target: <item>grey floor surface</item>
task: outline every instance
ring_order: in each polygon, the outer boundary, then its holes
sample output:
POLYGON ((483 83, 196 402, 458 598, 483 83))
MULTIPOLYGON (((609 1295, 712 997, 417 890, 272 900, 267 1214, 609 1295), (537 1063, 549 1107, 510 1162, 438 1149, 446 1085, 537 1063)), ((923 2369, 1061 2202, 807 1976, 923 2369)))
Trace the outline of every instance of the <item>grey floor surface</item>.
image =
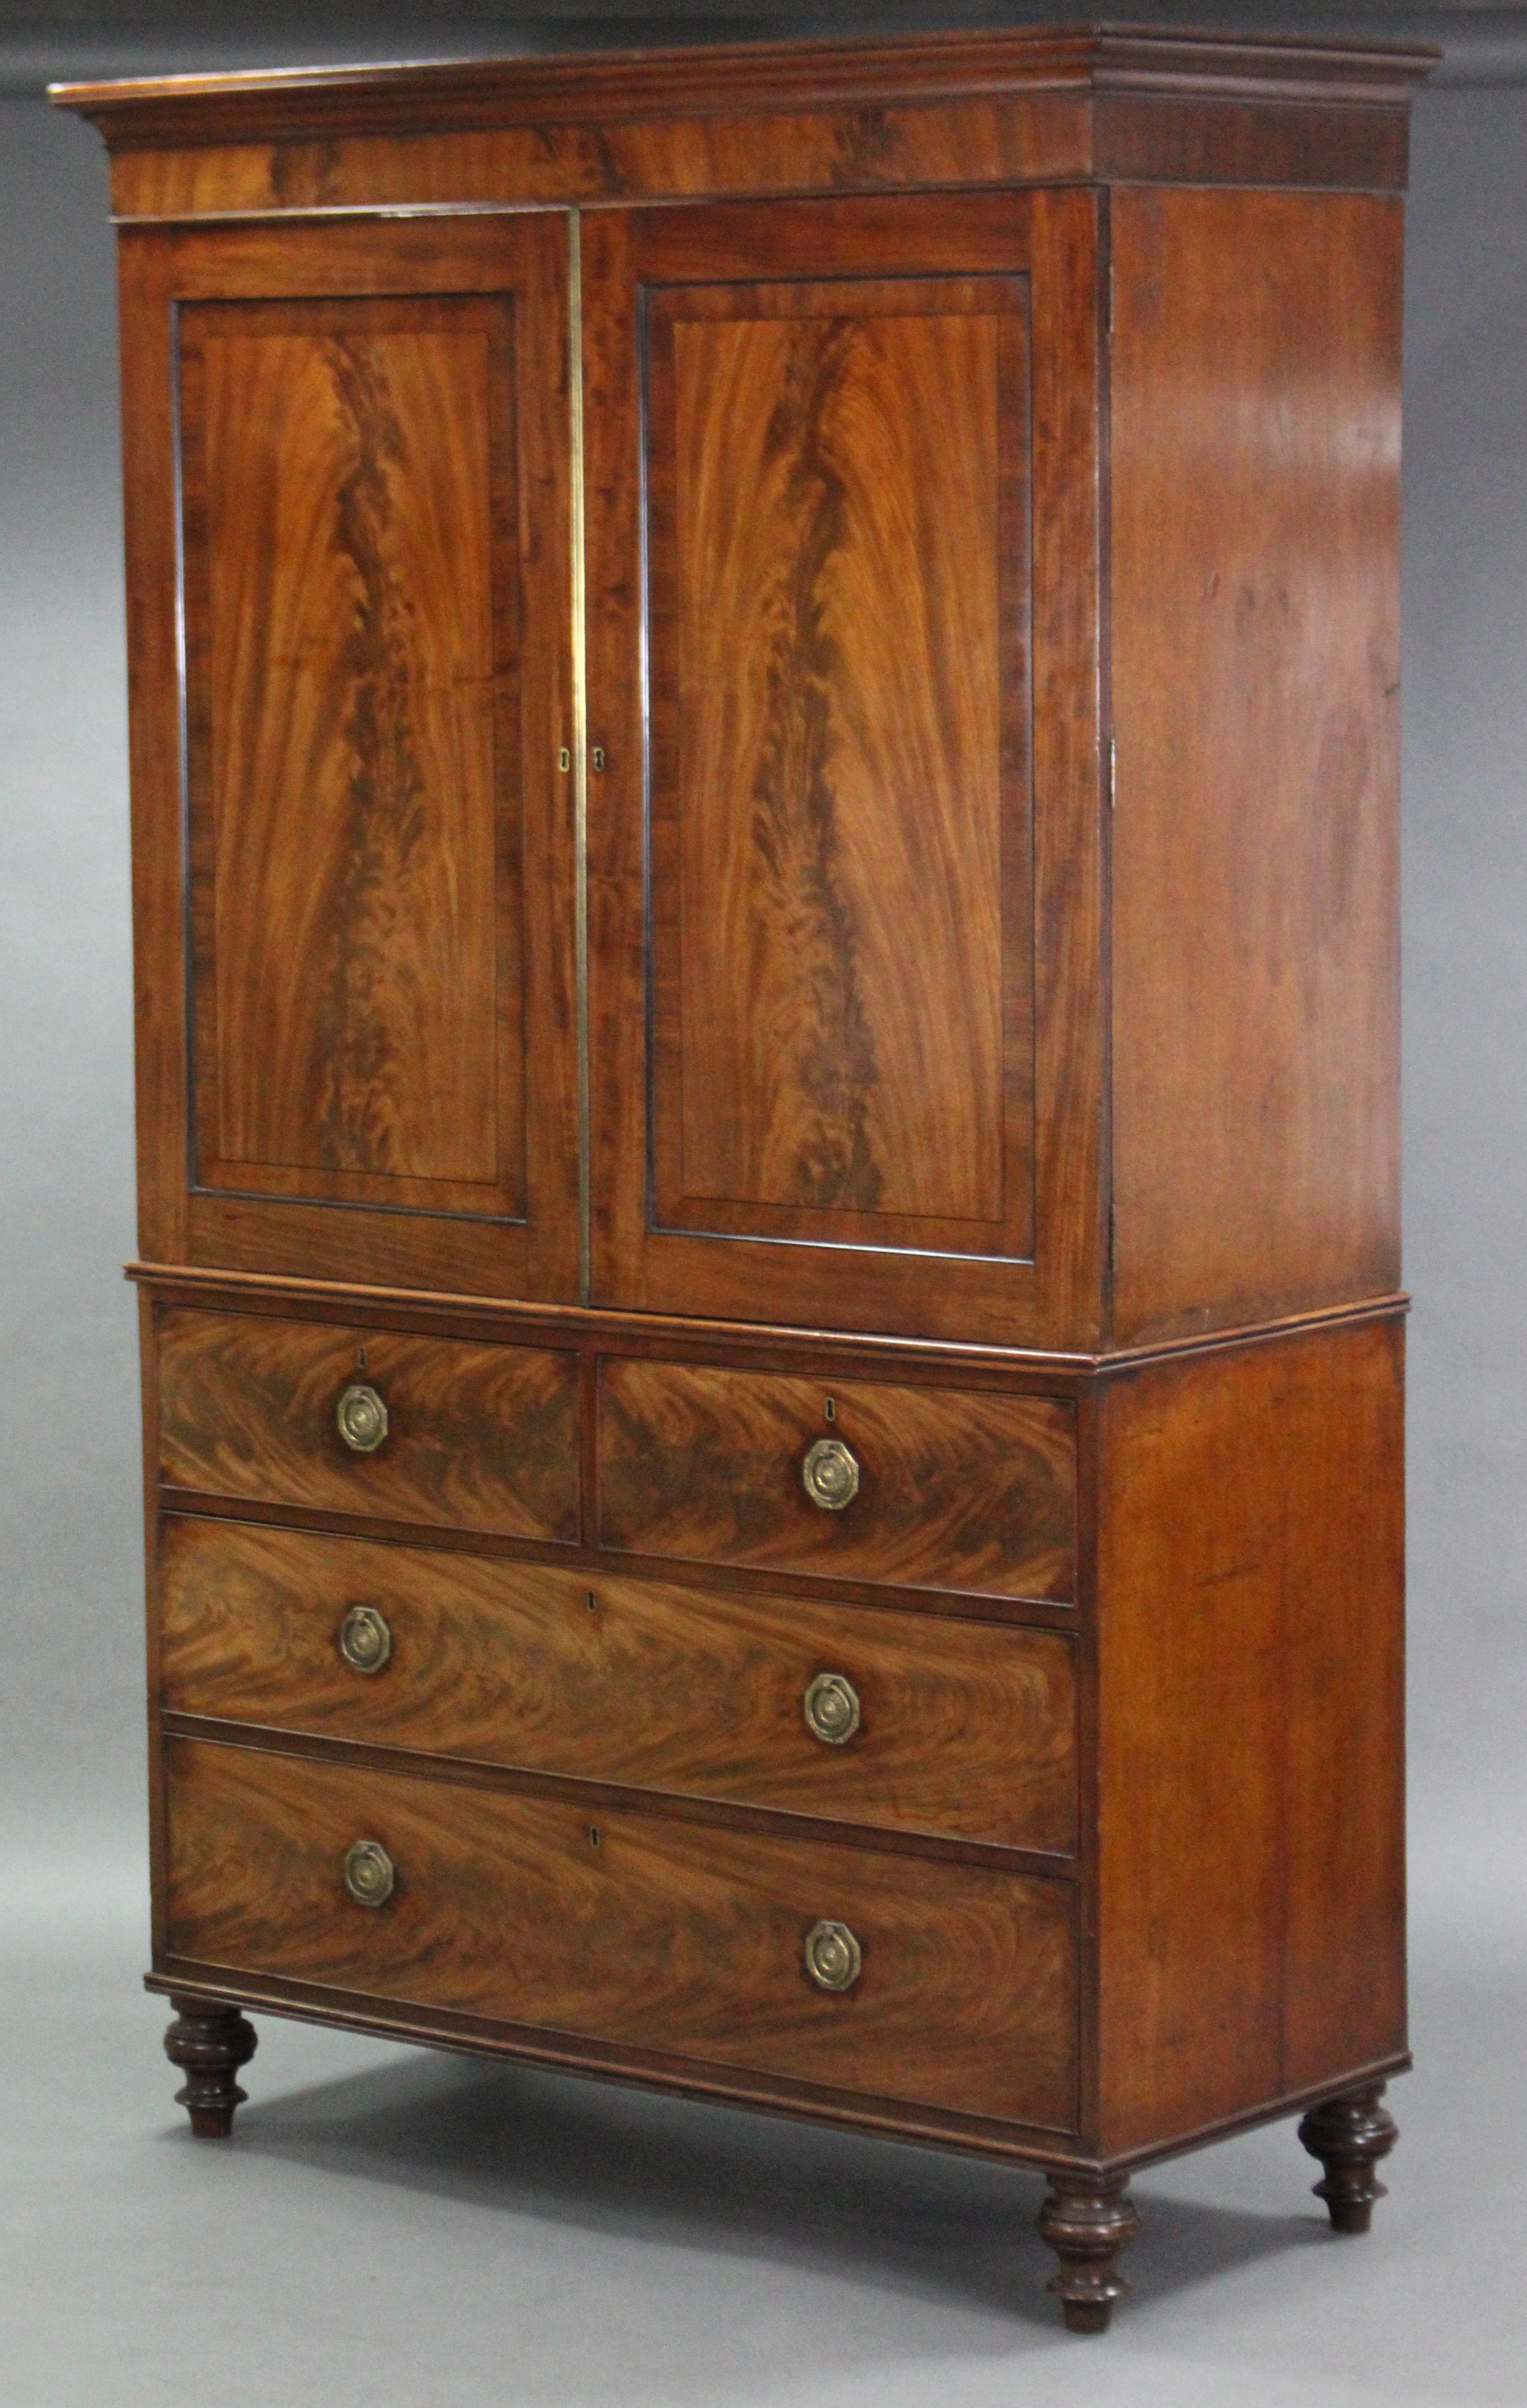
POLYGON ((1104 2341, 1067 2337, 1043 2288, 1049 2263, 1033 2230, 1039 2184, 996 2169, 608 2087, 392 2047, 264 2018, 235 2141, 193 2142, 158 2046, 166 2011, 139 1989, 143 1906, 135 1868, 74 1855, 10 1866, 0 1938, 4 2058, 0 2391, 6 2408, 980 2408, 1023 2401, 1140 2408, 1349 2408, 1360 2402, 1520 2403, 1527 2399, 1527 2322, 1523 2281, 1526 1993, 1520 1899, 1483 1865, 1474 1886, 1449 1880, 1443 1848, 1428 1871, 1414 1957, 1417 2070, 1391 2092, 1404 2134, 1370 2240, 1330 2236, 1291 2122, 1225 2143, 1138 2180, 1145 2230, 1130 2255, 1135 2294, 1104 2341))

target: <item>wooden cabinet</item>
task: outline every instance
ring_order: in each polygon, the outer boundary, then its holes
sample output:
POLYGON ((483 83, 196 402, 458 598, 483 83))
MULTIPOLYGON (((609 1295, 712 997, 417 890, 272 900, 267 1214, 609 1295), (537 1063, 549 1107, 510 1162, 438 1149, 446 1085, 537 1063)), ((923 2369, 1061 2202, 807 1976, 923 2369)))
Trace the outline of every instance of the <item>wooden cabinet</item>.
POLYGON ((229 2130, 254 2006, 770 2107, 1042 2167, 1067 2321, 1107 2322, 1135 2165, 1297 2110, 1337 2229, 1364 2229, 1393 2130, 1379 2096, 1405 2054, 1395 894, 1400 194, 1420 50, 1173 35, 1022 32, 70 89, 109 141, 121 254, 153 1750, 154 1963, 196 2130, 229 2130))

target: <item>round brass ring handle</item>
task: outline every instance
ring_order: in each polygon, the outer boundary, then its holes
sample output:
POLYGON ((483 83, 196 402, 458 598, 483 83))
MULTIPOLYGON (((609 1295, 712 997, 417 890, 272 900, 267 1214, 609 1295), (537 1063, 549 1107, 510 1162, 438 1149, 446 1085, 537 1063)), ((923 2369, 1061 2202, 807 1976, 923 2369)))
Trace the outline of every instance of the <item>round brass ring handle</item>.
POLYGON ((852 1684, 845 1676, 833 1672, 816 1674, 806 1689, 803 1701, 804 1717, 810 1731, 819 1740, 830 1745, 845 1745, 859 1729, 861 1718, 860 1699, 852 1684))
POLYGON ((822 1439, 814 1442, 804 1456, 801 1477, 806 1494, 817 1506, 828 1511, 840 1511, 847 1507, 858 1493, 860 1483, 860 1464, 849 1446, 838 1439, 822 1439))
POLYGON ((356 1605, 345 1614, 338 1632, 338 1647, 343 1657, 351 1668, 364 1674, 377 1673, 388 1663, 392 1650, 392 1636, 389 1625, 380 1612, 371 1606, 356 1605))
POLYGON ((382 1398, 373 1387, 365 1384, 352 1384, 345 1389, 335 1406, 335 1416, 339 1433, 344 1443, 354 1452, 364 1454, 376 1451, 387 1438, 389 1426, 388 1409, 382 1398))
POLYGON ((835 1920, 821 1920, 806 1935, 804 1948, 806 1967, 812 1980, 824 1990, 837 1994, 850 1989, 860 1976, 863 1956, 858 1941, 846 1924, 835 1920))
POLYGON ((392 1895, 395 1878, 394 1867, 385 1848, 378 1842, 361 1840, 353 1843, 344 1857, 342 1875, 346 1889, 356 1903, 368 1908, 380 1908, 392 1895))

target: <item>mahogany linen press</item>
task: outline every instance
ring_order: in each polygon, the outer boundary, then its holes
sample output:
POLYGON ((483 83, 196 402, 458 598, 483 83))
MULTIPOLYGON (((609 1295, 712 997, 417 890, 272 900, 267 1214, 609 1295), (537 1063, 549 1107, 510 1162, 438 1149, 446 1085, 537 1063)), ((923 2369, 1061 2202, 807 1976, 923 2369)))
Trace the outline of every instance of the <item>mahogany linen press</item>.
POLYGON ((1394 2130, 1379 2094, 1405 2065, 1396 898, 1401 255, 1409 99, 1435 54, 1399 47, 1074 28, 146 81, 61 90, 108 141, 121 267, 152 1764, 153 1962, 194 2129, 229 2131, 257 2009, 771 2110, 1041 2169, 1066 2322, 1106 2325, 1137 2166, 1297 2112, 1337 2230, 1363 2230, 1394 2130))

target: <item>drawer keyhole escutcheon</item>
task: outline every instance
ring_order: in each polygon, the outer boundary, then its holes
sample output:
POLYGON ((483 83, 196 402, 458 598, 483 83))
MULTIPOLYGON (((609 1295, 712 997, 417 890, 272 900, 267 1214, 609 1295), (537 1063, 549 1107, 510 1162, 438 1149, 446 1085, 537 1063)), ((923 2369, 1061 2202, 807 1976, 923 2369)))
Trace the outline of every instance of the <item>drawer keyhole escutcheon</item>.
POLYGON ((339 1651, 348 1664, 362 1674, 373 1674, 380 1671, 390 1659, 392 1642, 389 1625, 380 1612, 371 1606, 358 1605, 348 1610, 341 1624, 338 1635, 339 1651))
POLYGON ((353 1453, 367 1454, 378 1449, 388 1436, 389 1419, 387 1405, 376 1389, 365 1383, 355 1383, 346 1388, 338 1399, 335 1410, 336 1423, 342 1440, 353 1453))
POLYGON ((859 1978, 862 1965, 862 1954, 859 1942, 848 1926, 840 1921, 828 1919, 818 1921, 806 1935, 804 1946, 806 1967, 812 1980, 823 1990, 836 1994, 848 1991, 859 1978))
POLYGON ((802 1483, 812 1502, 826 1511, 840 1511, 847 1507, 858 1493, 860 1483, 860 1464, 849 1447, 838 1438, 817 1440, 806 1452, 802 1464, 802 1483))
POLYGON ((861 1726, 861 1705, 856 1690, 846 1677, 834 1671, 816 1674, 806 1689, 803 1701, 804 1719, 814 1737, 829 1745, 843 1745, 851 1740, 861 1726))
POLYGON ((359 1905, 369 1908, 380 1908, 392 1895, 395 1879, 394 1867, 385 1848, 378 1841, 359 1840, 351 1845, 345 1856, 342 1870, 344 1885, 351 1899, 359 1905))

